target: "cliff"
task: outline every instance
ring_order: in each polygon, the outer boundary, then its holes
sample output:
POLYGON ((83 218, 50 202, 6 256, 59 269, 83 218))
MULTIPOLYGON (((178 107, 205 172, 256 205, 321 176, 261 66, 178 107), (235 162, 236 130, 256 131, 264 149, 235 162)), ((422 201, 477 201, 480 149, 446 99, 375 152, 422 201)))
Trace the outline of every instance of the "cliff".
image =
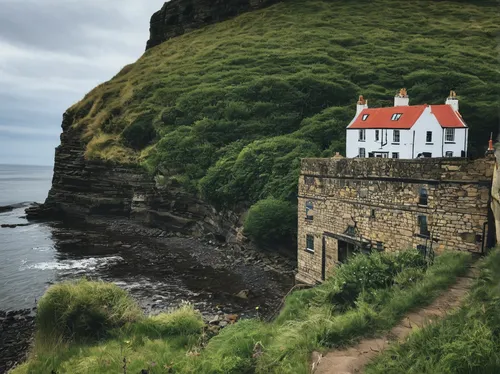
POLYGON ((153 14, 150 24, 150 38, 145 49, 149 49, 166 41, 172 38, 202 27, 206 25, 220 22, 236 16, 243 13, 268 6, 280 0, 173 0, 165 3, 161 10, 153 14))
POLYGON ((82 138, 82 129, 72 126, 77 119, 73 111, 69 110, 63 115, 61 145, 56 148, 54 171, 51 189, 44 204, 27 209, 27 215, 29 219, 48 218, 63 219, 68 222, 74 220, 83 221, 93 216, 123 217, 150 226, 154 226, 167 230, 197 236, 210 233, 230 242, 237 233, 238 216, 230 212, 219 213, 211 206, 175 185, 167 186, 157 182, 153 176, 138 165, 123 165, 97 160, 88 160, 85 156, 86 143, 82 138))

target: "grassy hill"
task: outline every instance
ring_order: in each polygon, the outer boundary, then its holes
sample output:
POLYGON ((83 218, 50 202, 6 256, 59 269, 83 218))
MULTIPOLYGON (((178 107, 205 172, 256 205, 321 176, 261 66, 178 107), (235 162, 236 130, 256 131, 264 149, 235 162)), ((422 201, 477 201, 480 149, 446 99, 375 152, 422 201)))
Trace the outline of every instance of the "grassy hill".
POLYGON ((451 88, 458 92, 462 114, 470 127, 471 151, 481 155, 490 133, 498 131, 500 99, 500 73, 498 69, 498 41, 500 18, 497 1, 424 1, 396 2, 388 0, 354 1, 289 0, 266 9, 242 15, 232 20, 201 29, 171 40, 146 52, 135 64, 127 66, 110 81, 99 86, 73 107, 76 127, 84 128, 84 137, 88 142, 86 156, 91 159, 101 159, 122 163, 140 163, 153 172, 165 175, 167 180, 174 179, 216 206, 229 208, 246 207, 268 197, 295 203, 299 156, 329 156, 336 151, 345 152, 345 127, 353 116, 358 95, 363 94, 372 106, 391 106, 396 89, 407 87, 412 104, 443 102, 451 88))

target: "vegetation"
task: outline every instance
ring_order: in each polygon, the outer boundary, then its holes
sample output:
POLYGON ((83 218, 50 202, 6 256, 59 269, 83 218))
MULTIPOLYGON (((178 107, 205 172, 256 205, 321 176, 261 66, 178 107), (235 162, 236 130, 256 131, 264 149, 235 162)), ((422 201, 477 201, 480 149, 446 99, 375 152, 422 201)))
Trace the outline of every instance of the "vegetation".
MULTIPOLYGON (((244 320, 225 328, 216 336, 208 340, 208 332, 201 320, 201 315, 187 306, 175 312, 154 317, 141 316, 128 321, 120 328, 114 327, 103 334, 99 343, 74 337, 54 345, 46 346, 44 336, 46 330, 40 329, 30 361, 14 370, 14 374, 26 373, 69 372, 78 374, 97 373, 115 373, 121 371, 125 361, 128 372, 136 373, 146 368, 151 373, 308 373, 309 356, 313 350, 323 350, 329 347, 347 345, 362 337, 372 335, 391 328, 405 312, 422 304, 428 303, 465 271, 471 256, 464 253, 446 253, 438 257, 433 265, 428 266, 416 250, 394 254, 378 253, 354 256, 345 264, 339 267, 325 283, 313 289, 294 292, 288 298, 280 315, 272 323, 256 319, 244 320), (419 274, 419 280, 413 280, 415 271, 419 274)), ((50 297, 43 300, 46 308, 53 302, 59 303, 58 298, 50 297)), ((88 287, 90 283, 80 282, 72 287, 88 287)), ((80 302, 82 315, 86 315, 86 309, 80 302)), ((109 311, 120 309, 111 305, 109 311)), ((47 295, 54 295, 51 289, 47 295)), ((93 303, 89 301, 89 310, 93 303)))
POLYGON ((141 310, 127 292, 112 284, 100 282, 92 282, 85 280, 81 280, 75 283, 66 282, 55 285, 50 288, 39 302, 36 321, 38 333, 45 341, 58 343, 63 340, 85 340, 105 337, 110 330, 138 320, 142 314, 141 310))
POLYGON ((359 94, 365 95, 372 107, 391 106, 394 93, 401 87, 407 87, 413 104, 442 103, 452 88, 460 94, 461 113, 470 126, 470 150, 477 155, 483 154, 490 132, 497 132, 500 84, 497 53, 498 5, 492 1, 412 1, 398 3, 396 10, 390 0, 355 2, 348 0, 289 0, 265 9, 245 14, 231 20, 203 28, 170 40, 148 51, 135 63, 127 66, 111 80, 97 87, 71 108, 74 118, 73 126, 83 130, 87 146, 87 157, 122 163, 141 164, 153 173, 159 173, 182 182, 187 189, 202 196, 214 205, 239 210, 269 197, 295 202, 299 157, 326 156, 345 151, 345 128, 354 115, 355 103, 359 94))
POLYGON ((257 243, 264 246, 281 245, 289 246, 293 247, 292 243, 287 243, 291 238, 295 238, 297 234, 297 221, 296 206, 288 202, 275 199, 266 199, 258 202, 250 209, 244 224, 244 233, 257 243))
POLYGON ((396 345, 375 360, 366 370, 367 374, 384 373, 470 373, 500 373, 500 251, 497 249, 489 255, 480 267, 480 274, 468 298, 462 307, 447 317, 411 335, 405 344, 396 345))

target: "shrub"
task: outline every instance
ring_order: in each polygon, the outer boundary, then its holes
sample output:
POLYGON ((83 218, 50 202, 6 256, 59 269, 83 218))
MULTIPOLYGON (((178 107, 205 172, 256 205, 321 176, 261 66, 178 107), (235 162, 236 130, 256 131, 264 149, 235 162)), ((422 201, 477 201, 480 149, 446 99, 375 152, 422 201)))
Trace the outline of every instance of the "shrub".
POLYGON ((412 249, 410 250, 393 253, 373 253, 368 256, 363 254, 357 254, 350 258, 348 262, 342 265, 335 270, 335 274, 326 281, 323 290, 324 296, 336 309, 341 310, 354 306, 355 302, 363 291, 369 293, 374 290, 392 286, 395 280, 395 276, 402 271, 410 269, 418 269, 422 270, 426 265, 425 260, 419 251, 412 249))
POLYGON ((163 313, 147 318, 136 323, 132 327, 132 331, 136 333, 136 334, 145 335, 151 338, 163 338, 171 336, 178 336, 199 335, 202 331, 204 324, 202 317, 199 311, 195 311, 192 306, 184 306, 173 312, 169 313, 163 313))
POLYGON ((51 286, 39 302, 36 321, 37 333, 40 334, 40 338, 50 340, 51 338, 69 340, 91 339, 104 337, 113 329, 122 326, 127 323, 139 320, 143 315, 141 310, 134 300, 123 290, 113 284, 101 282, 92 282, 85 280, 74 282, 66 282, 51 286))
POLYGON ((156 131, 152 123, 153 115, 144 115, 139 117, 136 121, 124 129, 122 136, 126 145, 136 150, 140 150, 144 148, 152 142, 156 137, 156 131))
POLYGON ((263 246, 280 245, 289 245, 294 239, 296 235, 297 219, 296 206, 290 203, 271 198, 259 202, 251 207, 245 220, 244 225, 244 233, 258 244, 263 246))

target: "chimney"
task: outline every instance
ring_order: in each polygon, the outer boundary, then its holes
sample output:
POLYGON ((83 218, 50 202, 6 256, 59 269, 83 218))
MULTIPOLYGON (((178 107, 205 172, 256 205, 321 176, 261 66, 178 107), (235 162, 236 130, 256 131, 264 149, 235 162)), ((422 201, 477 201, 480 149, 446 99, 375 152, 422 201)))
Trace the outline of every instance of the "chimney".
POLYGON ((356 118, 364 109, 368 108, 368 100, 365 100, 363 96, 361 94, 357 103, 356 114, 356 118))
POLYGON ((458 112, 459 110, 459 104, 457 96, 455 91, 451 90, 450 93, 449 97, 446 99, 445 104, 450 105, 453 109, 454 111, 458 112))
POLYGON ((394 99, 394 105, 395 107, 400 106, 409 106, 409 98, 407 92, 408 91, 404 88, 402 88, 396 95, 394 99))

